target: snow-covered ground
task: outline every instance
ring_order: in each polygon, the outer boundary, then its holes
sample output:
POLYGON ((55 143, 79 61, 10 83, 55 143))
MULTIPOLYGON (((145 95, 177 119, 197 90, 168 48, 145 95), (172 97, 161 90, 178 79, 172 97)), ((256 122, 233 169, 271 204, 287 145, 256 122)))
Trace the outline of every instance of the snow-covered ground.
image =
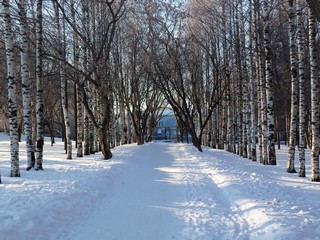
POLYGON ((45 142, 44 171, 24 171, 26 165, 24 143, 21 143, 21 178, 10 178, 9 145, 8 137, 0 134, 0 169, 3 182, 0 186, 0 240, 51 240, 55 239, 68 240, 177 240, 286 239, 291 240, 320 239, 320 184, 310 182, 310 166, 307 167, 308 174, 307 178, 300 178, 295 174, 286 173, 287 148, 278 151, 278 166, 265 166, 223 151, 204 148, 204 153, 199 153, 192 145, 172 143, 152 143, 142 146, 130 145, 118 147, 112 151, 114 156, 110 161, 103 160, 100 154, 66 160, 62 144, 58 141, 52 148, 49 142, 45 142))

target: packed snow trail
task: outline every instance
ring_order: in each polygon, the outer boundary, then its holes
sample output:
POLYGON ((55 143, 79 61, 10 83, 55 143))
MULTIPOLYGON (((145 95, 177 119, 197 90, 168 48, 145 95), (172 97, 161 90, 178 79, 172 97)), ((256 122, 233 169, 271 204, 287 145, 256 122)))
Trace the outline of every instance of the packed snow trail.
MULTIPOLYGON (((312 201, 319 196, 319 190, 308 200, 298 196, 303 188, 296 187, 289 188, 290 182, 278 182, 281 177, 287 175, 274 166, 264 166, 223 151, 215 150, 206 148, 204 153, 199 153, 192 145, 176 144, 150 143, 135 149, 132 156, 123 159, 121 167, 122 173, 111 177, 113 181, 112 187, 109 191, 112 197, 107 198, 95 212, 75 230, 76 234, 70 239, 75 240, 97 239, 106 240, 168 240, 172 239, 185 240, 226 240, 233 239, 237 240, 302 239, 319 239, 309 230, 319 222, 319 210, 312 211, 312 201), (293 200, 289 192, 294 193, 297 197, 293 200)), ((314 190, 319 186, 314 185, 314 190)), ((318 226, 315 231, 320 231, 318 226)))
POLYGON ((171 213, 162 208, 182 197, 184 192, 173 184, 169 184, 166 174, 158 170, 159 167, 171 165, 172 157, 163 153, 164 148, 141 147, 141 149, 135 151, 133 156, 126 162, 122 166, 125 170, 124 174, 113 181, 118 181, 114 184, 112 197, 108 199, 100 209, 90 218, 88 223, 81 227, 79 234, 75 239, 93 239, 92 236, 101 236, 101 239, 133 239, 177 239, 177 229, 180 229, 183 225, 181 221, 177 221, 171 213))
POLYGON ((103 204, 81 228, 74 239, 94 239, 93 235, 100 237, 97 239, 120 240, 151 240, 188 239, 192 240, 201 239, 246 239, 247 225, 245 220, 233 215, 230 203, 224 197, 218 186, 209 178, 207 173, 203 172, 199 163, 199 159, 193 155, 189 156, 190 152, 190 146, 174 144, 153 144, 148 144, 135 151, 133 156, 121 167, 127 168, 123 176, 119 178, 113 187, 113 194, 103 204))

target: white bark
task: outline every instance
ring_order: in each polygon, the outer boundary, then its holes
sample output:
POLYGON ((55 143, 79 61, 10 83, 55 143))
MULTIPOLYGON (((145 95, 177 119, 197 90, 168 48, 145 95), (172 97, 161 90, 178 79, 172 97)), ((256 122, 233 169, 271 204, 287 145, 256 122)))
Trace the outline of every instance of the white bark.
POLYGON ((305 104, 306 99, 305 92, 305 71, 303 62, 304 58, 305 50, 305 44, 303 31, 302 20, 301 18, 302 14, 302 7, 297 3, 297 29, 298 51, 299 74, 299 160, 300 164, 299 169, 299 177, 305 177, 305 159, 306 137, 306 117, 305 108, 306 102, 305 104))
POLYGON ((256 16, 254 15, 252 18, 252 12, 255 14, 255 11, 252 11, 252 6, 252 1, 250 0, 249 4, 250 12, 250 21, 249 30, 251 37, 250 35, 249 46, 249 60, 251 67, 252 68, 249 68, 250 75, 249 73, 250 79, 250 111, 251 109, 250 116, 250 131, 249 150, 250 148, 249 155, 249 159, 252 159, 252 161, 256 161, 257 160, 256 147, 256 141, 255 136, 257 131, 256 118, 256 110, 255 112, 257 102, 256 85, 256 80, 257 76, 255 73, 254 65, 253 40, 255 33, 254 35, 253 28, 253 20, 255 20, 256 16))
POLYGON ((83 118, 83 113, 84 109, 82 103, 82 92, 77 83, 76 91, 77 101, 76 99, 77 107, 76 105, 77 109, 77 157, 83 157, 83 132, 84 127, 83 118))
POLYGON ((44 138, 43 134, 44 130, 43 101, 43 89, 42 91, 43 85, 43 68, 42 70, 43 47, 42 14, 42 0, 37 0, 37 7, 36 30, 36 92, 37 90, 36 97, 36 111, 37 129, 36 140, 37 138, 36 147, 36 155, 35 170, 43 170, 43 152, 44 138))
POLYGON ((90 136, 89 119, 89 115, 87 110, 85 108, 84 113, 84 155, 90 155, 90 136))
POLYGON ((264 0, 264 36, 265 58, 266 83, 267 113, 268 139, 268 163, 272 165, 276 165, 275 139, 275 130, 274 132, 275 125, 274 114, 274 110, 273 81, 272 58, 272 52, 270 40, 270 23, 269 14, 270 8, 268 0, 264 0))
POLYGON ((21 41, 20 49, 21 65, 22 90, 23 106, 24 133, 26 137, 27 161, 27 171, 34 167, 34 162, 32 158, 33 153, 34 149, 33 150, 32 131, 32 116, 30 94, 30 82, 29 78, 28 55, 28 35, 27 37, 28 31, 27 20, 26 15, 25 4, 25 0, 19 0, 18 4, 19 8, 19 18, 20 22, 19 26, 21 41))
MULTIPOLYGON (((83 157, 83 112, 84 110, 82 102, 83 101, 82 97, 82 93, 80 85, 80 80, 79 75, 76 71, 75 73, 76 79, 76 99, 77 117, 76 115, 77 121, 77 135, 76 139, 77 143, 77 157, 83 157)), ((78 35, 75 30, 73 33, 74 49, 74 63, 76 67, 76 68, 80 68, 80 51, 78 35)), ((74 26, 76 26, 76 22, 74 4, 74 0, 71 0, 71 7, 72 21, 74 26)))
POLYGON ((65 45, 62 40, 61 35, 60 19, 59 14, 59 10, 57 6, 55 6, 56 22, 56 27, 57 33, 56 31, 58 45, 58 49, 60 62, 60 88, 61 100, 61 104, 63 115, 65 130, 66 136, 66 140, 65 138, 67 148, 66 151, 67 155, 67 159, 72 159, 72 148, 71 137, 70 126, 69 115, 67 107, 67 100, 66 91, 67 87, 66 78, 66 65, 64 61, 65 57, 64 51, 65 51, 64 47, 65 45))
POLYGON ((217 128, 218 130, 217 124, 217 120, 218 110, 216 109, 214 109, 214 112, 212 116, 213 129, 212 134, 212 146, 215 150, 217 147, 217 128))
MULTIPOLYGON (((95 112, 97 121, 100 126, 101 124, 101 96, 100 98, 98 90, 95 90, 95 112)), ((98 131, 95 131, 94 150, 95 152, 99 152, 100 145, 99 140, 99 136, 98 131)))
POLYGON ((127 124, 126 123, 127 127, 127 133, 126 131, 127 137, 127 144, 129 144, 133 142, 132 135, 132 127, 130 113, 127 108, 126 114, 127 118, 126 116, 127 124))
MULTIPOLYGON (((89 23, 88 2, 84 0, 82 0, 82 13, 84 20, 84 25, 85 31, 83 44, 82 49, 83 47, 83 57, 82 55, 83 61, 83 69, 86 73, 88 71, 88 67, 89 51, 87 46, 87 42, 89 41, 87 34, 89 34, 89 23)), ((84 114, 84 155, 90 155, 90 119, 89 114, 87 109, 85 107, 84 114)), ((83 78, 83 97, 90 98, 90 94, 88 84, 85 78, 83 78)))
POLYGON ((224 133, 223 129, 224 123, 224 112, 223 101, 221 101, 221 103, 218 107, 219 112, 220 110, 218 117, 218 142, 217 149, 224 149, 224 133))
POLYGON ((311 119, 312 141, 311 164, 312 169, 312 173, 311 180, 318 182, 320 181, 319 168, 319 109, 319 86, 317 65, 316 56, 317 53, 315 44, 316 30, 316 24, 315 20, 314 15, 311 9, 309 9, 309 42, 310 60, 311 82, 311 119))
POLYGON ((20 177, 19 156, 19 139, 18 132, 17 109, 17 92, 16 88, 17 82, 14 69, 15 65, 14 50, 13 41, 12 22, 9 8, 10 4, 9 0, 3 0, 2 3, 3 10, 4 32, 7 66, 8 93, 8 112, 10 135, 10 150, 11 170, 10 177, 20 177))
POLYGON ((298 83, 297 74, 298 74, 296 66, 296 58, 295 35, 295 31, 296 27, 295 20, 295 16, 293 8, 294 0, 289 0, 289 33, 290 55, 291 79, 291 115, 289 144, 288 155, 287 168, 287 172, 291 173, 295 173, 296 171, 294 166, 295 154, 296 139, 298 116, 298 83))
POLYGON ((122 145, 127 144, 127 134, 128 128, 126 124, 126 114, 125 106, 123 102, 124 101, 120 101, 119 106, 120 104, 120 130, 121 128, 120 137, 121 137, 120 144, 122 145))
POLYGON ((233 106, 232 101, 230 89, 230 83, 231 85, 230 81, 228 85, 227 96, 227 134, 227 149, 229 152, 233 152, 234 150, 234 121, 233 117, 232 106, 233 106))
MULTIPOLYGON (((242 111, 243 119, 242 123, 243 127, 242 139, 243 145, 243 155, 241 155, 245 158, 248 158, 248 142, 249 136, 248 138, 249 126, 250 117, 249 98, 249 89, 248 87, 249 83, 246 79, 248 78, 247 64, 246 60, 242 61, 242 72, 241 72, 243 80, 242 83, 242 90, 243 98, 242 111)), ((241 0, 240 2, 240 21, 241 25, 240 38, 240 53, 241 59, 247 59, 246 48, 245 27, 245 23, 243 9, 243 5, 241 0)))
POLYGON ((260 34, 258 32, 257 40, 257 44, 258 44, 257 48, 258 56, 257 64, 258 64, 257 68, 259 71, 257 75, 259 76, 258 81, 259 81, 258 88, 258 95, 259 106, 258 110, 259 118, 259 140, 260 138, 259 145, 259 159, 260 163, 264 164, 268 164, 267 144, 268 140, 267 131, 266 107, 267 103, 266 102, 266 98, 265 77, 265 59, 263 58, 262 49, 262 45, 261 47, 262 42, 260 34))

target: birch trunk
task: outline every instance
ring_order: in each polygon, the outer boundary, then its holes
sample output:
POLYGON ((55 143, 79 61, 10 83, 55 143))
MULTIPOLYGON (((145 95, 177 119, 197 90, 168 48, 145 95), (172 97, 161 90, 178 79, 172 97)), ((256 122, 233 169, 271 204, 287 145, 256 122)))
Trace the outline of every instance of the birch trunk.
POLYGON ((127 134, 128 128, 126 124, 126 113, 125 106, 123 102, 124 101, 120 101, 120 126, 121 130, 120 135, 121 138, 120 143, 122 145, 127 144, 127 134))
MULTIPOLYGON (((96 112, 95 110, 96 118, 97 120, 99 125, 101 125, 101 101, 100 96, 98 90, 95 90, 95 104, 96 112)), ((94 139, 94 150, 95 152, 99 152, 100 148, 99 146, 100 146, 99 134, 98 131, 95 131, 94 134, 95 134, 94 139)))
POLYGON ((249 4, 250 12, 250 20, 249 31, 251 35, 249 42, 249 57, 250 65, 252 66, 249 71, 250 71, 250 111, 251 109, 250 117, 251 117, 250 121, 251 125, 250 132, 250 145, 249 149, 251 150, 249 154, 249 159, 252 159, 252 161, 256 161, 257 160, 256 147, 256 138, 255 136, 257 131, 256 118, 256 110, 255 112, 257 102, 256 85, 256 80, 257 76, 255 73, 255 69, 251 69, 254 67, 254 63, 253 42, 254 37, 255 39, 254 33, 252 27, 253 22, 256 18, 255 14, 257 12, 253 11, 254 16, 252 18, 252 1, 250 0, 249 4))
POLYGON ((302 7, 297 3, 297 30, 298 52, 299 74, 299 164, 300 162, 299 171, 299 177, 306 177, 305 170, 305 159, 306 137, 306 117, 305 108, 306 102, 305 104, 306 99, 305 92, 305 71, 303 62, 304 58, 305 50, 305 45, 304 47, 305 42, 303 36, 303 29, 301 17, 302 15, 302 7))
MULTIPOLYGON (((115 146, 115 131, 114 133, 115 127, 115 116, 114 112, 113 107, 112 107, 108 110, 110 111, 109 122, 108 130, 109 132, 109 143, 111 148, 114 148, 115 146)), ((109 99, 110 103, 111 106, 114 106, 114 97, 111 89, 110 91, 110 95, 109 99)), ((143 142, 144 140, 144 136, 142 136, 143 142)))
POLYGON ((317 61, 316 53, 317 55, 316 46, 316 24, 314 14, 309 7, 309 42, 310 60, 311 82, 311 125, 312 137, 311 162, 312 172, 311 181, 320 182, 319 167, 319 83, 317 73, 318 69, 317 68, 317 61))
POLYGON ((266 83, 267 113, 268 138, 268 163, 272 165, 276 165, 275 139, 274 110, 273 81, 272 58, 272 53, 270 39, 270 26, 269 13, 270 9, 269 5, 269 1, 265 0, 264 3, 264 36, 265 58, 266 83))
MULTIPOLYGON (((95 154, 94 144, 95 140, 95 128, 93 124, 92 118, 90 116, 89 121, 89 148, 90 154, 95 154)), ((95 110, 94 96, 95 88, 92 88, 92 87, 90 83, 88 83, 89 87, 88 88, 90 92, 90 93, 88 97, 88 101, 90 108, 95 110)))
POLYGON ((10 177, 20 177, 19 156, 19 136, 18 131, 17 108, 17 81, 15 75, 15 65, 14 50, 13 41, 12 22, 10 12, 10 4, 9 0, 2 0, 3 13, 5 46, 6 50, 7 69, 8 91, 8 116, 9 120, 10 142, 10 150, 11 170, 10 177))
MULTIPOLYGON (((249 106, 248 86, 248 82, 244 80, 242 80, 242 97, 243 95, 242 102, 243 100, 242 107, 242 127, 243 125, 242 134, 243 154, 241 155, 245 158, 248 158, 248 142, 249 120, 249 111, 250 113, 249 106)), ((245 23, 243 9, 243 4, 241 0, 240 2, 240 35, 240 53, 241 59, 245 59, 247 58, 246 49, 245 28, 245 23)), ((246 79, 248 77, 247 68, 247 61, 243 60, 241 66, 241 71, 242 79, 246 79)))
MULTIPOLYGON (((86 32, 83 37, 84 38, 82 49, 83 47, 83 69, 86 73, 88 70, 88 66, 89 52, 87 44, 88 44, 89 39, 90 38, 86 35, 89 34, 89 23, 88 2, 84 0, 82 0, 82 12, 85 32, 86 32)), ((88 109, 85 108, 84 113, 84 147, 83 152, 84 150, 84 155, 90 155, 90 119, 88 109)), ((82 97, 90 99, 90 90, 86 81, 85 77, 84 76, 82 80, 83 82, 83 88, 82 97)), ((91 107, 88 100, 89 108, 91 107)))
POLYGON ((70 126, 69 115, 67 107, 67 100, 66 91, 67 87, 66 74, 65 53, 64 55, 65 50, 64 48, 65 44, 63 42, 61 38, 61 30, 60 23, 59 10, 57 6, 55 6, 56 22, 57 35, 58 49, 60 61, 60 83, 61 105, 63 114, 65 131, 65 139, 67 148, 66 151, 67 155, 67 159, 72 159, 72 150, 71 137, 70 126))
MULTIPOLYGON (((228 59, 227 38, 225 37, 223 41, 223 71, 224 77, 226 80, 226 86, 227 90, 225 94, 224 107, 226 119, 225 126, 226 124, 225 129, 226 133, 225 134, 226 140, 225 149, 230 152, 232 151, 232 126, 231 117, 232 111, 231 113, 231 108, 230 83, 231 85, 230 79, 230 75, 228 72, 228 66, 229 62, 228 59)), ((226 37, 227 33, 227 24, 226 17, 227 19, 226 12, 226 4, 223 0, 222 7, 222 13, 223 21, 222 25, 223 33, 226 37)))
POLYGON ((255 36, 255 56, 256 60, 255 62, 256 66, 256 70, 257 94, 257 119, 258 151, 259 154, 258 157, 260 163, 263 163, 263 144, 262 123, 262 116, 261 111, 262 107, 261 106, 262 102, 261 93, 261 86, 260 82, 261 76, 261 65, 262 67, 261 61, 262 57, 261 59, 260 32, 260 21, 259 0, 255 0, 253 1, 254 7, 253 5, 254 10, 255 36))
POLYGON ((212 117, 213 130, 212 135, 212 148, 215 149, 217 148, 217 128, 218 130, 217 123, 217 118, 218 112, 217 114, 218 110, 216 109, 214 109, 214 113, 212 117))
POLYGON ((126 121, 127 129, 126 134, 127 144, 129 144, 133 142, 132 135, 132 126, 131 121, 132 123, 130 112, 127 108, 126 113, 127 111, 126 117, 127 115, 126 121))
POLYGON ((32 157, 34 153, 33 151, 32 130, 32 116, 30 94, 30 81, 29 77, 28 56, 28 40, 27 35, 28 31, 26 14, 25 7, 25 0, 20 0, 18 4, 19 8, 20 31, 21 41, 20 57, 21 59, 21 69, 22 87, 23 109, 24 131, 26 138, 27 160, 27 171, 34 167, 34 158, 32 157))
MULTIPOLYGON (((257 58, 258 58, 257 62, 258 66, 257 65, 258 74, 257 72, 259 82, 258 87, 258 97, 259 105, 258 110, 259 118, 258 116, 259 128, 259 159, 260 163, 264 164, 268 164, 267 144, 268 140, 267 133, 266 104, 266 99, 265 74, 265 59, 263 53, 262 38, 260 34, 260 17, 258 17, 257 22, 257 58)), ((259 1, 257 1, 257 12, 259 8, 259 1)))
POLYGON ((42 0, 37 0, 37 7, 36 30, 36 92, 37 90, 36 97, 36 111, 37 129, 36 140, 37 138, 36 145, 36 155, 35 170, 43 170, 43 155, 44 135, 43 137, 44 129, 44 118, 43 113, 44 115, 43 102, 43 72, 42 66, 43 50, 43 38, 42 33, 43 35, 42 24, 42 0))
POLYGON ((298 73, 296 67, 296 57, 295 50, 296 52, 295 41, 295 31, 296 27, 295 22, 295 16, 293 8, 294 0, 289 0, 289 33, 290 55, 291 79, 291 115, 289 145, 288 153, 287 170, 288 173, 297 173, 294 166, 295 154, 296 138, 297 128, 298 104, 299 106, 298 97, 298 88, 297 75, 298 73))
MULTIPOLYGON (((220 149, 224 149, 224 125, 225 119, 224 114, 225 116, 225 111, 223 103, 224 102, 222 99, 220 106, 219 105, 220 112, 219 121, 220 119, 219 124, 219 134, 218 139, 219 137, 219 142, 217 148, 220 149)), ((221 89, 220 91, 222 91, 221 89)))
POLYGON ((89 118, 89 114, 87 110, 85 108, 84 113, 84 155, 90 155, 90 129, 89 118))
MULTIPOLYGON (((79 75, 76 71, 75 73, 76 83, 76 107, 77 111, 76 117, 77 119, 76 123, 77 123, 76 129, 77 127, 77 135, 76 139, 77 143, 77 157, 83 157, 83 110, 84 112, 82 101, 83 101, 82 96, 82 92, 80 88, 80 82, 79 75)), ((75 30, 73 33, 74 49, 74 61, 76 68, 80 68, 80 51, 78 35, 75 30)), ((72 21, 74 25, 75 27, 76 25, 75 13, 74 4, 74 0, 71 0, 71 7, 72 21)))
POLYGON ((78 84, 77 83, 76 90, 76 97, 77 117, 77 157, 83 157, 83 130, 84 126, 83 121, 83 113, 84 109, 82 103, 82 92, 78 84))
POLYGON ((261 93, 260 99, 261 101, 260 106, 261 136, 261 156, 260 163, 266 164, 267 166, 268 162, 268 150, 267 146, 268 146, 267 126, 266 107, 267 107, 265 81, 265 70, 264 61, 262 57, 260 52, 260 59, 259 61, 260 65, 259 70, 260 68, 260 84, 259 82, 260 88, 260 95, 261 93))
MULTIPOLYGON (((236 90, 235 104, 236 128, 236 130, 235 128, 236 136, 235 142, 237 143, 237 147, 236 154, 242 156, 243 154, 243 137, 242 139, 243 131, 243 94, 243 87, 242 85, 243 81, 241 52, 240 29, 239 22, 240 22, 239 18, 239 14, 237 9, 233 9, 233 28, 235 29, 234 36, 234 41, 236 64, 235 62, 236 76, 235 92, 236 90)), ((237 3, 237 7, 239 3, 239 1, 238 0, 237 3)))

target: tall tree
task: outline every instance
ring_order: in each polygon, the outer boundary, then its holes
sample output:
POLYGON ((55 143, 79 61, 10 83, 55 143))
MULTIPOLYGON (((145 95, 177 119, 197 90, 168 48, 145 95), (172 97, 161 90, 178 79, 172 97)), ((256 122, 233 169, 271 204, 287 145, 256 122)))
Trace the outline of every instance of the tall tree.
POLYGON ((267 107, 266 92, 266 80, 265 51, 263 47, 263 33, 261 33, 262 28, 263 28, 260 14, 261 4, 259 0, 255 0, 255 4, 256 18, 255 22, 256 24, 256 52, 257 56, 256 65, 258 80, 258 113, 259 145, 259 161, 264 164, 268 164, 268 153, 267 149, 268 145, 267 126, 267 116, 266 111, 267 107))
MULTIPOLYGON (((83 157, 83 111, 82 96, 82 92, 79 86, 79 73, 76 71, 74 71, 74 76, 76 80, 75 85, 76 83, 76 111, 76 120, 77 118, 76 124, 77 132, 76 130, 77 136, 76 135, 77 148, 77 157, 83 157)), ((73 31, 74 63, 75 66, 80 66, 80 47, 79 38, 77 33, 77 29, 73 30, 73 31)), ((76 13, 74 4, 74 0, 70 1, 71 12, 72 22, 75 27, 77 26, 76 23, 76 13)))
MULTIPOLYGON (((255 12, 253 8, 253 4, 252 0, 250 0, 249 3, 249 32, 250 36, 249 41, 249 63, 253 67, 249 68, 250 90, 249 88, 250 94, 250 125, 251 123, 250 130, 250 136, 249 145, 250 145, 249 149, 251 150, 249 153, 249 160, 251 157, 252 161, 256 161, 257 159, 256 143, 257 123, 256 118, 257 118, 256 114, 257 104, 257 91, 256 93, 257 80, 256 82, 257 77, 254 60, 254 50, 253 46, 255 37, 254 24, 255 16, 255 12)), ((257 58, 256 61, 258 60, 257 58)))
POLYGON ((18 132, 17 109, 17 80, 15 74, 15 60, 14 47, 12 27, 12 21, 10 11, 10 0, 2 0, 3 16, 5 40, 7 67, 8 94, 8 112, 10 135, 10 152, 11 166, 11 170, 10 177, 20 177, 19 158, 19 136, 18 132))
POLYGON ((299 177, 306 177, 305 170, 305 158, 306 138, 306 109, 305 111, 306 106, 305 73, 304 61, 305 53, 305 43, 303 31, 302 14, 302 8, 298 0, 297 7, 297 31, 298 53, 299 76, 299 160, 300 164, 299 171, 299 177))
POLYGON ((272 67, 272 52, 270 38, 270 27, 271 23, 270 20, 270 16, 271 8, 269 0, 264 0, 264 39, 265 55, 266 87, 267 109, 267 115, 268 137, 268 163, 272 165, 276 165, 275 137, 275 131, 274 108, 274 98, 273 87, 274 87, 273 83, 274 79, 272 67))
POLYGON ((289 16, 289 33, 290 55, 291 79, 291 112, 290 133, 289 144, 288 157, 287 172, 292 173, 296 172, 294 165, 295 156, 296 138, 298 118, 298 108, 299 104, 298 97, 298 75, 296 57, 296 44, 295 40, 296 32, 295 16, 295 12, 293 8, 294 4, 294 0, 289 0, 289 8, 288 12, 289 16))
POLYGON ((36 136, 36 153, 35 170, 43 170, 43 156, 44 134, 44 119, 43 112, 44 114, 43 97, 43 33, 42 10, 42 0, 37 0, 37 5, 36 10, 37 14, 36 19, 36 122, 37 126, 36 131, 37 131, 36 136))
POLYGON ((316 53, 317 55, 316 46, 316 24, 313 11, 310 7, 309 10, 309 42, 310 60, 311 82, 311 121, 312 141, 311 158, 311 162, 312 172, 311 181, 320 182, 319 163, 319 146, 320 142, 319 133, 319 85, 318 77, 317 60, 316 53))
POLYGON ((26 137, 27 161, 27 170, 30 170, 34 165, 34 153, 32 137, 32 113, 31 108, 30 89, 29 68, 28 63, 29 65, 28 57, 29 59, 28 52, 29 48, 28 37, 28 29, 26 12, 25 7, 26 3, 25 0, 20 0, 18 3, 19 11, 19 15, 20 25, 19 23, 21 42, 20 50, 21 64, 21 71, 22 87, 23 109, 24 129, 24 133, 26 137))
MULTIPOLYGON (((72 147, 71 138, 70 125, 68 109, 67 102, 67 93, 66 95, 67 87, 66 73, 65 52, 65 43, 62 38, 61 35, 61 30, 60 17, 59 10, 55 3, 56 2, 52 2, 54 3, 55 12, 56 28, 56 32, 58 51, 59 59, 61 59, 59 62, 60 67, 59 68, 60 81, 61 89, 60 87, 61 100, 61 104, 64 122, 65 132, 65 139, 67 147, 66 151, 67 153, 67 159, 72 159, 72 147)), ((62 30, 65 31, 65 29, 62 30)))

